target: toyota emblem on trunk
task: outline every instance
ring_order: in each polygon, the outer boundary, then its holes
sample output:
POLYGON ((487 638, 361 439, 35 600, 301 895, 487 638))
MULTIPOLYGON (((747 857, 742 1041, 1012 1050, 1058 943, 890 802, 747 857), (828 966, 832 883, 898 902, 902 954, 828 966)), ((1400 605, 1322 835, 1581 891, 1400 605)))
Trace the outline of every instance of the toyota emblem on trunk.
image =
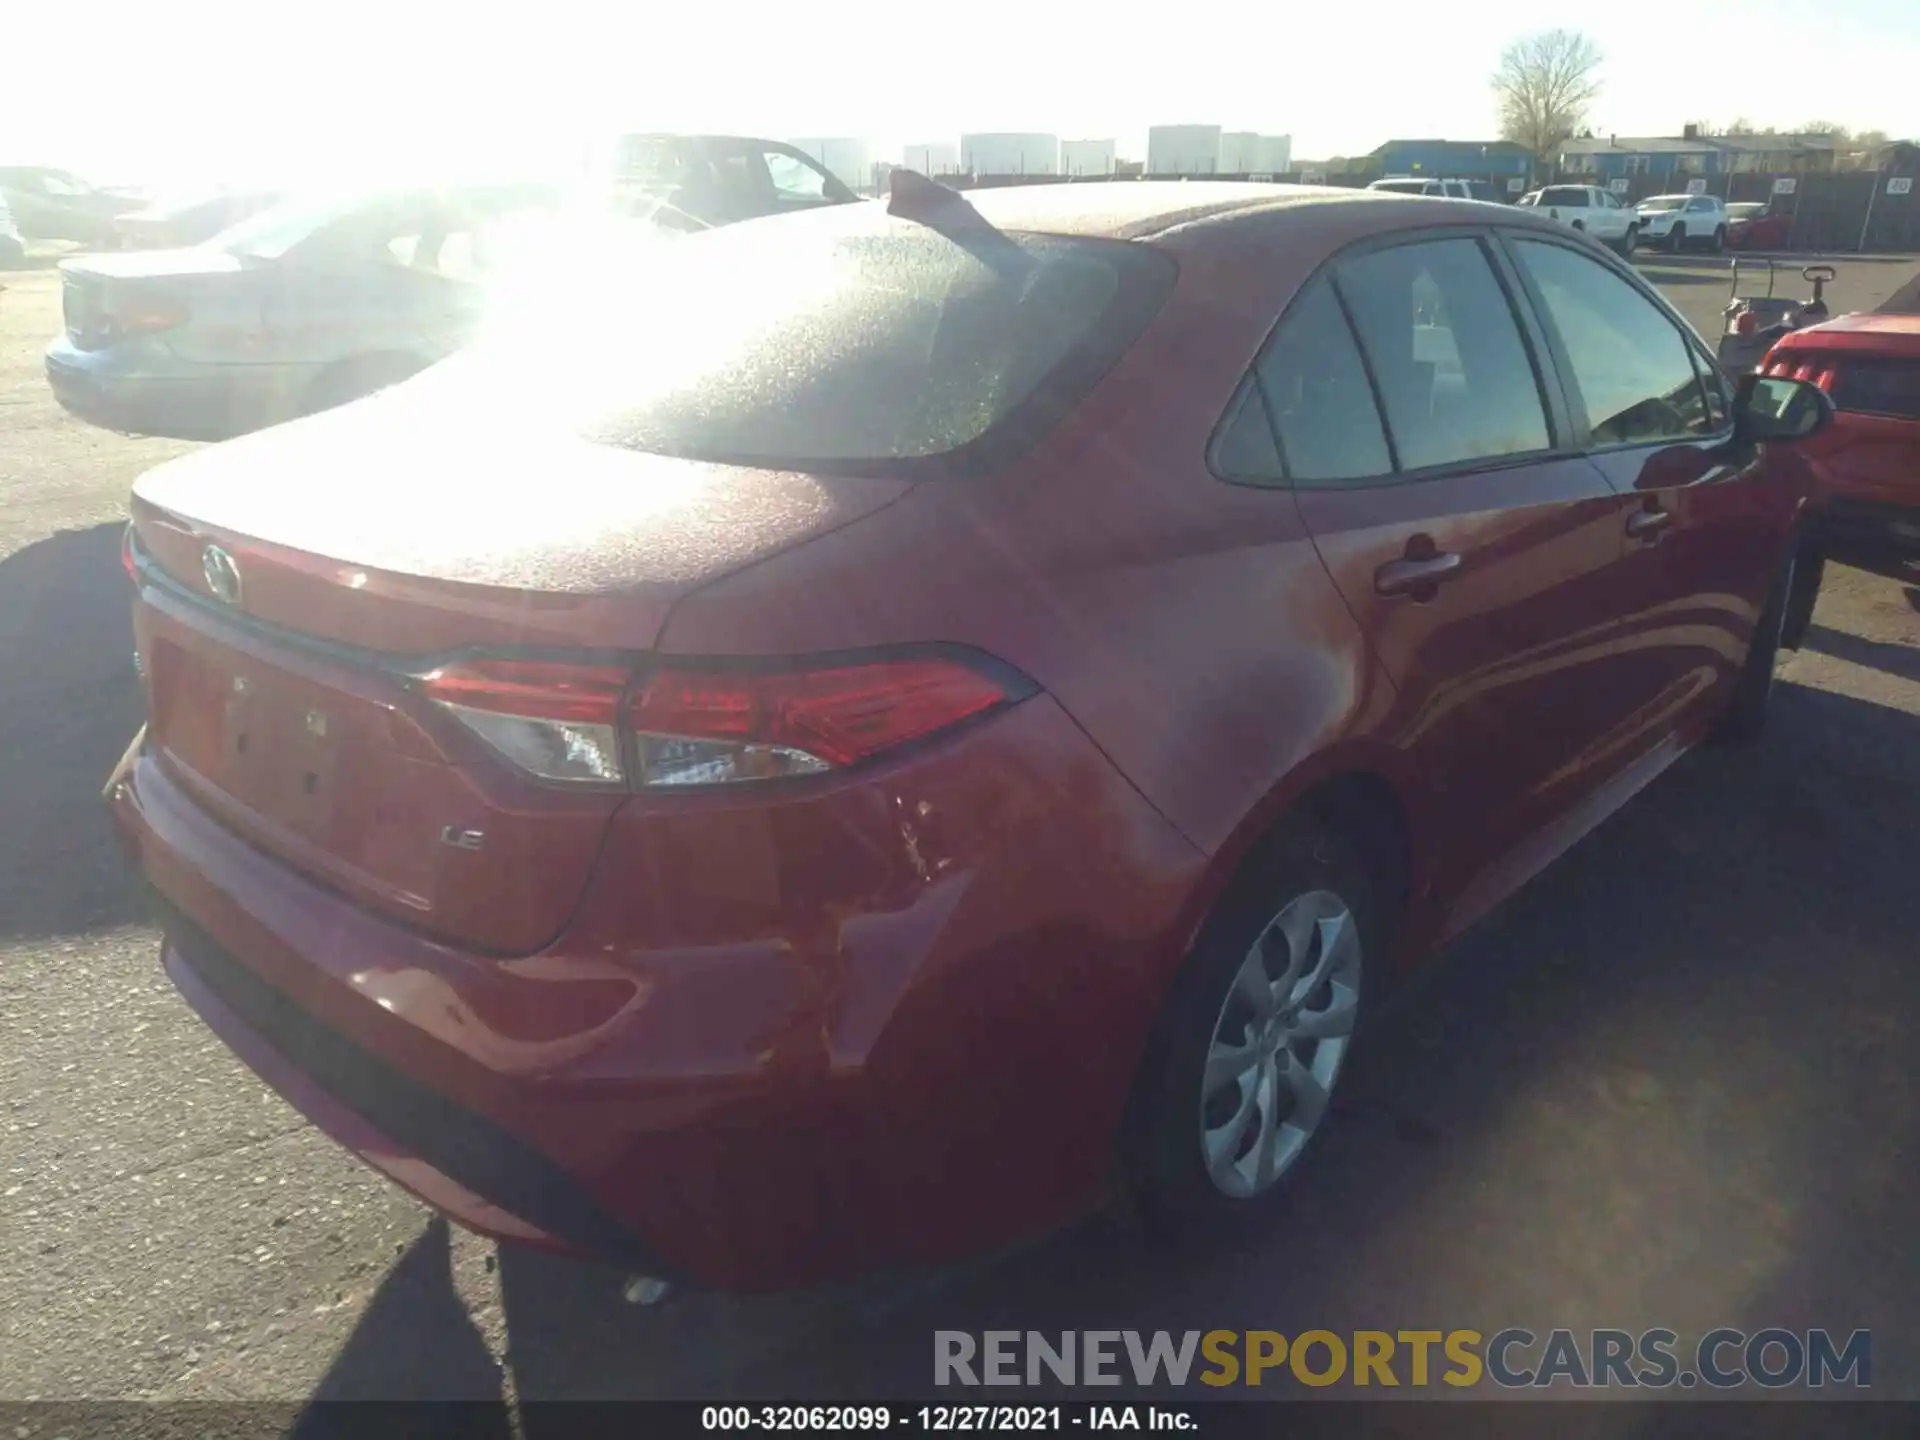
POLYGON ((236 563, 229 553, 217 545, 207 545, 203 551, 202 572, 208 588, 215 597, 227 604, 238 604, 241 592, 241 577, 236 563))

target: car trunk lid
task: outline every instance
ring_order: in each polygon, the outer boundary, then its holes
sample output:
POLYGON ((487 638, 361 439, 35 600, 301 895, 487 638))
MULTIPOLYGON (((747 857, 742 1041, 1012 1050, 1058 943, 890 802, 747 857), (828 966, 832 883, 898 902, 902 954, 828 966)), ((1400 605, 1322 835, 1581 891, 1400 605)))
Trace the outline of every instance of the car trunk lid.
POLYGON ((234 276, 258 265, 218 251, 192 249, 95 255, 61 263, 63 323, 70 343, 81 350, 101 350, 134 336, 170 330, 189 319, 194 301, 212 291, 231 288, 234 276))
POLYGON ((383 397, 182 458, 143 477, 133 494, 134 536, 144 582, 136 619, 150 702, 150 742, 206 809, 262 849, 367 907, 478 951, 524 954, 550 941, 571 916, 623 789, 546 785, 515 768, 413 687, 409 680, 451 653, 580 651, 628 658, 650 649, 677 598, 708 581, 872 512, 903 493, 901 481, 833 479, 662 459, 471 417, 463 427, 383 397))

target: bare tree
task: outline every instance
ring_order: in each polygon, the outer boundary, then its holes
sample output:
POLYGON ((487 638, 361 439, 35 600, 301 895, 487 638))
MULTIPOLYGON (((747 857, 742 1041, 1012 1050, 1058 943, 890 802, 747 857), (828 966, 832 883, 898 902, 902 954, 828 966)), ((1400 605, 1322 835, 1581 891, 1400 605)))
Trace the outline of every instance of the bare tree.
POLYGON ((1597 74, 1602 57, 1592 40, 1577 31, 1556 29, 1517 39, 1504 50, 1491 82, 1498 98, 1502 137, 1520 143, 1542 159, 1549 158, 1559 144, 1577 131, 1600 88, 1597 74))
POLYGON ((1833 122, 1815 119, 1805 122, 1795 128, 1791 133, 1802 135, 1831 135, 1838 145, 1844 145, 1850 138, 1849 128, 1833 122))

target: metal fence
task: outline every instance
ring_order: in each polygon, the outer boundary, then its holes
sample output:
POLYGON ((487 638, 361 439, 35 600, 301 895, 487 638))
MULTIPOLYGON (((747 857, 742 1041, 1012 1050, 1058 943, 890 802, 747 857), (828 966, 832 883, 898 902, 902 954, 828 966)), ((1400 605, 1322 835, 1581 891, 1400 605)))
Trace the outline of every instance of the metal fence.
MULTIPOLYGON (((1635 176, 1614 184, 1623 204, 1635 204, 1653 194, 1682 192, 1692 185, 1729 203, 1766 203, 1773 213, 1792 216, 1788 249, 1818 252, 1920 252, 1920 205, 1914 175, 1885 170, 1824 173, 1762 174, 1744 173, 1697 177, 1673 176, 1635 176)), ((1562 183, 1599 183, 1596 177, 1564 172, 1559 178, 1562 183)))

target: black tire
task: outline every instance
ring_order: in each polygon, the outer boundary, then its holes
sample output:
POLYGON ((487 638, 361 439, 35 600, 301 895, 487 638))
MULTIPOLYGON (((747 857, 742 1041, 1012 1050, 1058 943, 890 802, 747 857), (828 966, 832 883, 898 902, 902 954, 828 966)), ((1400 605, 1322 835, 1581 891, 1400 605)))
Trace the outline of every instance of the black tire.
POLYGON ((1676 223, 1671 230, 1667 238, 1666 248, 1672 253, 1678 254, 1684 249, 1686 239, 1684 223, 1676 223))
POLYGON ((297 412, 301 416, 314 415, 371 395, 409 378, 424 367, 410 356, 388 354, 359 357, 330 366, 314 379, 301 397, 297 412))
POLYGON ((1724 253, 1726 246, 1726 230, 1725 226, 1719 226, 1714 232, 1711 243, 1712 253, 1718 254, 1724 253))
POLYGON ((1776 578, 1755 625, 1754 637, 1733 689, 1730 701, 1708 737, 1717 745, 1740 746, 1756 743, 1763 733, 1788 611, 1797 586, 1798 548, 1776 578))
MULTIPOLYGON (((1372 881, 1350 843, 1318 825, 1297 817, 1281 824, 1250 858, 1210 916, 1170 995, 1142 1061, 1120 1155, 1123 1184, 1135 1214, 1152 1238, 1173 1243, 1226 1236, 1258 1227, 1276 1213, 1303 1163, 1335 1117, 1339 1081, 1351 1068, 1352 1053, 1385 984, 1386 950, 1372 881), (1346 1009, 1339 994, 1352 994, 1354 1025, 1339 1053, 1329 1052, 1328 1103, 1301 1139, 1285 1141, 1293 1150, 1273 1183, 1251 1195, 1229 1196, 1210 1175, 1202 1150, 1210 1106, 1202 1088, 1218 1029, 1253 1021, 1238 982, 1258 943, 1269 980, 1287 948, 1273 926, 1290 908, 1315 896, 1335 896, 1351 920, 1359 967, 1358 984, 1324 996, 1326 1008, 1308 1004, 1309 1015, 1346 1009)), ((1277 1082, 1263 1092, 1267 1071, 1248 1066, 1254 1100, 1264 1093, 1283 1123, 1274 1128, 1285 1136, 1290 1110, 1277 1082)), ((1249 1091, 1239 1080, 1229 1080, 1212 1097, 1247 1109, 1249 1091)), ((1345 951, 1317 949, 1325 927, 1313 925, 1313 949, 1301 963, 1311 966, 1345 951)), ((1299 1044, 1308 1065, 1317 1064, 1322 1041, 1299 1044)), ((1256 1105, 1247 1144, 1269 1112, 1256 1105)), ((1241 1163, 1257 1167, 1259 1157, 1243 1149, 1241 1163)), ((1232 1128, 1223 1118, 1218 1134, 1232 1128)), ((1313 1001, 1324 986, 1303 998, 1313 1001)))

